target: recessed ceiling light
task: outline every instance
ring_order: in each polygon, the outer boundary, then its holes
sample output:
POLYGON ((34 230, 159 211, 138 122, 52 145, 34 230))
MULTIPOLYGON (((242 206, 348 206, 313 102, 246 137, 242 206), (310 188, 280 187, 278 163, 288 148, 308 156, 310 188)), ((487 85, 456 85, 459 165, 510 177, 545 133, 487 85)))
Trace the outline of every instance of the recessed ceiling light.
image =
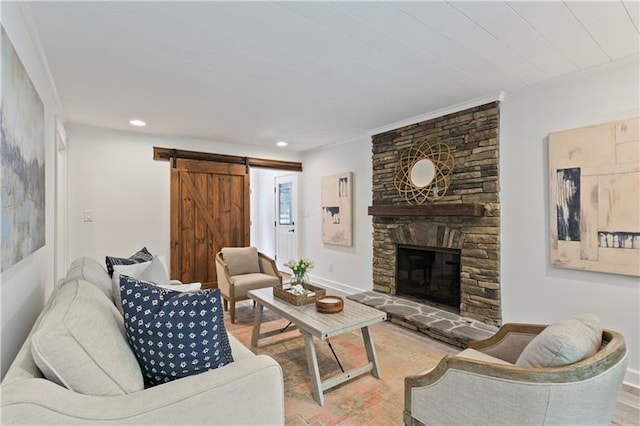
POLYGON ((284 147, 288 145, 288 143, 284 141, 279 141, 275 144, 279 147, 284 147))
POLYGON ((144 121, 137 119, 133 119, 129 121, 130 124, 134 126, 141 127, 146 126, 146 124, 144 121))

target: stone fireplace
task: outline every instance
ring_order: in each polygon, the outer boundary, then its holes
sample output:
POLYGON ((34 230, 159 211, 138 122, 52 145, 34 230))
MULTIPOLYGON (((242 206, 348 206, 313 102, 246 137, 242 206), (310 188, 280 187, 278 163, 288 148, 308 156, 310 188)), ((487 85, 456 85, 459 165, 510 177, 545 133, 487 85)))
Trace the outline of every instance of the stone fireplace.
POLYGON ((406 295, 419 300, 428 300, 432 303, 449 305, 463 316, 491 325, 501 325, 500 259, 499 144, 499 102, 494 102, 376 135, 372 139, 373 163, 373 203, 368 212, 373 216, 373 265, 374 291, 396 296, 406 295), (423 140, 440 141, 448 145, 455 160, 450 186, 445 196, 439 200, 418 205, 409 205, 394 187, 394 173, 400 154, 414 143, 423 140), (459 255, 459 264, 454 266, 450 257, 440 261, 443 269, 437 272, 428 264, 435 262, 435 255, 420 255, 425 249, 439 253, 454 253, 459 255), (452 275, 459 275, 459 289, 446 296, 424 297, 428 292, 439 290, 450 284, 452 275), (398 256, 406 248, 410 248, 408 260, 403 252, 398 256), (409 270, 397 269, 399 262, 409 270), (435 279, 433 274, 439 274, 441 278, 435 279), (407 283, 408 274, 412 275, 407 283))

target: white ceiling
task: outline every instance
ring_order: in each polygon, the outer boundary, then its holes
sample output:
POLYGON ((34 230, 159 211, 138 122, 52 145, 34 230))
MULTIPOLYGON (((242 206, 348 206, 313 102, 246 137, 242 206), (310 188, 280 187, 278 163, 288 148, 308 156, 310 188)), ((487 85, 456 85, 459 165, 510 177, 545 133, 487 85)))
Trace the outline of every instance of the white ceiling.
POLYGON ((347 140, 387 124, 502 91, 509 91, 640 53, 638 0, 594 2, 503 2, 499 1, 361 2, 34 2, 29 4, 67 121, 131 130, 128 121, 135 116, 148 122, 145 133, 194 137, 217 141, 273 146, 277 140, 288 140, 291 149, 302 150, 347 140))

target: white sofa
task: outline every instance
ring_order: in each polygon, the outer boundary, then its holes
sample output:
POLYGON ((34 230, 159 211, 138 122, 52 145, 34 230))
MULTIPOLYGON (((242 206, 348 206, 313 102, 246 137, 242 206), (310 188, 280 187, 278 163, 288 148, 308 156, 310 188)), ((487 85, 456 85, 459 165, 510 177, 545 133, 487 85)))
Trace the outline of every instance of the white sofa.
MULTIPOLYGON (((109 312, 99 320, 108 323, 102 330, 95 329, 89 332, 96 336, 124 334, 123 318, 114 306, 102 306, 102 304, 113 304, 111 281, 105 269, 97 261, 83 257, 72 264, 65 279, 58 284, 6 375, 0 387, 0 424, 81 424, 96 423, 129 424, 284 424, 284 395, 282 369, 270 356, 255 355, 229 333, 229 337, 234 362, 222 367, 145 389, 100 396, 76 392, 45 378, 32 356, 32 336, 48 321, 55 321, 56 317, 46 313, 52 310, 52 305, 60 304, 61 295, 72 292, 60 290, 67 286, 92 290, 94 295, 90 303, 100 305, 101 312, 109 312), (106 297, 87 287, 86 281, 95 285, 106 297)), ((115 356, 117 349, 101 346, 97 359, 91 359, 98 364, 120 362, 115 356)), ((93 306, 77 307, 88 318, 77 317, 72 320, 95 325, 95 318, 90 318, 93 306)), ((79 377, 87 382, 102 380, 98 376, 103 373, 99 364, 95 376, 79 377)), ((104 345, 110 340, 99 338, 99 344, 104 345)), ((122 369, 131 367, 123 362, 122 369)), ((70 319, 65 317, 63 323, 70 319)))

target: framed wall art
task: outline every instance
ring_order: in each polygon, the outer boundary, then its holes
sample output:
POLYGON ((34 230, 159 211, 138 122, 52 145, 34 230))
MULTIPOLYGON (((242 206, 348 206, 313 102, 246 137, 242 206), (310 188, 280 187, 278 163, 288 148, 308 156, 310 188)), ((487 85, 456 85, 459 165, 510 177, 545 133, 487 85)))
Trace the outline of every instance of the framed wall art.
POLYGON ((322 177, 321 180, 322 238, 322 243, 345 246, 352 246, 352 186, 353 174, 349 172, 322 177))
POLYGON ((551 240, 550 252, 551 264, 558 267, 640 276, 640 118, 636 117, 598 125, 553 133, 549 135, 550 230, 551 240))
POLYGON ((5 31, 3 26, 1 32, 2 74, 0 108, 1 120, 1 146, 0 150, 1 196, 1 272, 6 270, 27 256, 45 245, 45 157, 44 134, 44 107, 41 99, 5 31))

